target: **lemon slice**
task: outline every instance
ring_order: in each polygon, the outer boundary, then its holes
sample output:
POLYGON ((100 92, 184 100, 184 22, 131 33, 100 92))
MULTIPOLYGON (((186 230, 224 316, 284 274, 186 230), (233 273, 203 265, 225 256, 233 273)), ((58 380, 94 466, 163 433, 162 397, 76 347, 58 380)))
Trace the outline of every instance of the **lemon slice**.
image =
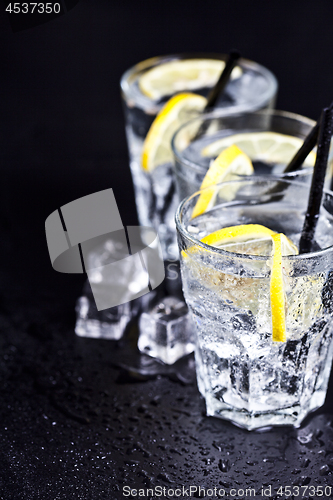
MULTIPOLYGON (((276 232, 259 224, 248 224, 246 225, 240 225, 223 228, 208 235, 200 240, 205 244, 219 248, 223 247, 225 250, 227 246, 247 242, 266 240, 267 238, 271 241, 272 236, 276 234, 276 232)), ((258 253, 254 254, 258 256, 258 253)))
POLYGON ((285 302, 283 281, 282 266, 282 234, 277 234, 272 236, 274 249, 273 252, 273 261, 271 273, 270 289, 272 324, 272 337, 274 341, 286 342, 285 313, 285 302))
MULTIPOLYGON (((165 96, 172 95, 178 92, 193 90, 206 87, 213 87, 218 79, 225 66, 225 61, 210 59, 185 59, 172 61, 156 66, 143 74, 140 78, 138 84, 141 92, 151 99, 158 100, 165 96)), ((237 78, 241 75, 242 71, 240 67, 236 66, 231 74, 231 78, 237 78)))
MULTIPOLYGON (((268 162, 277 163, 288 163, 301 146, 303 144, 303 140, 299 138, 274 132, 254 132, 252 133, 244 133, 231 135, 218 140, 203 148, 201 152, 202 156, 215 157, 222 151, 233 144, 237 145, 240 149, 252 159, 268 162)), ((303 165, 309 167, 314 165, 316 159, 316 155, 313 150, 306 159, 303 165)))
POLYGON ((251 175, 254 171, 252 163, 249 157, 245 154, 235 145, 231 145, 231 146, 223 150, 210 166, 202 182, 200 189, 207 188, 212 185, 212 189, 205 189, 199 196, 196 204, 193 210, 192 216, 193 218, 203 213, 212 207, 215 201, 218 192, 227 200, 233 199, 235 190, 237 190, 238 186, 228 186, 219 189, 213 185, 222 182, 233 180, 239 175, 251 175))
POLYGON ((171 98, 163 107, 156 117, 149 130, 143 145, 142 160, 142 166, 144 170, 150 172, 160 165, 173 161, 171 142, 172 137, 176 130, 194 114, 202 111, 206 103, 206 98, 192 93, 181 93, 171 98))
POLYGON ((267 240, 270 240, 271 244, 272 266, 270 284, 270 296, 272 323, 272 337, 273 341, 282 342, 286 341, 285 300, 282 259, 283 256, 298 254, 298 250, 291 240, 281 233, 277 233, 264 226, 256 224, 249 224, 224 228, 208 235, 201 240, 202 242, 215 247, 234 251, 234 245, 248 245, 247 251, 240 253, 249 253, 250 249, 255 249, 255 255, 270 255, 266 251, 262 252, 264 241, 266 244, 265 248, 267 251, 267 240))

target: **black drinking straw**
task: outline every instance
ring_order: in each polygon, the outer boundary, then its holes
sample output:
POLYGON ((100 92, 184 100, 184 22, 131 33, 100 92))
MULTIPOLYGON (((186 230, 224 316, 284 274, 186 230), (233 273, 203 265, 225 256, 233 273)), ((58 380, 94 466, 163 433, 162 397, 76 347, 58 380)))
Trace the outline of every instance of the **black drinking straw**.
POLYGON ((307 209, 305 219, 299 244, 299 253, 305 253, 311 251, 315 231, 319 216, 320 209, 327 166, 330 145, 333 129, 333 102, 328 108, 324 108, 322 112, 319 129, 319 136, 317 150, 317 155, 313 173, 307 209))
MULTIPOLYGON (((241 56, 239 52, 235 50, 231 50, 229 54, 224 68, 222 71, 218 80, 210 92, 207 98, 207 102, 204 109, 203 108, 203 113, 214 107, 219 96, 224 90, 226 86, 229 81, 231 73, 241 56)), ((203 122, 200 126, 192 140, 193 141, 197 139, 203 135, 208 127, 208 122, 203 122)))
MULTIPOLYGON (((294 172, 299 170, 307 157, 312 150, 315 146, 317 142, 319 133, 320 119, 316 124, 311 130, 304 140, 302 145, 288 164, 283 171, 283 174, 294 172)), ((266 194, 272 194, 281 193, 275 196, 275 202, 283 198, 281 192, 285 189, 284 185, 286 184, 280 181, 272 188, 266 194)))
POLYGON ((300 169, 305 160, 316 144, 318 139, 319 130, 319 126, 320 122, 318 121, 315 126, 314 126, 306 137, 300 149, 296 153, 284 170, 283 173, 288 173, 296 171, 300 169))
POLYGON ((230 51, 230 52, 224 68, 218 80, 215 85, 211 90, 207 98, 207 102, 205 107, 204 112, 214 107, 219 96, 224 90, 226 86, 229 81, 231 73, 238 61, 241 56, 239 52, 235 50, 230 51))

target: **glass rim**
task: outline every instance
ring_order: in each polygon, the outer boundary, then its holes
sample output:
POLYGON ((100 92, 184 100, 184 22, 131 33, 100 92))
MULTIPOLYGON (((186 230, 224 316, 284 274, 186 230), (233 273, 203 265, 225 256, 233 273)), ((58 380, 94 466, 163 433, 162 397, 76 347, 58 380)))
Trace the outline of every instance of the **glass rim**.
MULTIPOLYGON (((183 199, 177 208, 175 216, 176 228, 179 233, 188 240, 190 240, 193 244, 218 255, 225 256, 231 258, 239 258, 250 261, 265 261, 271 256, 251 255, 238 253, 225 250, 204 243, 198 239, 185 229, 184 225, 181 219, 182 212, 185 205, 187 203, 198 194, 211 188, 211 186, 204 189, 199 190, 183 199)), ((276 176, 258 176, 250 176, 246 178, 229 181, 216 184, 216 186, 225 186, 229 184, 260 181, 270 182, 271 181, 277 182, 282 180, 303 189, 309 187, 292 179, 276 176)), ((311 252, 295 255, 283 256, 283 259, 292 261, 307 260, 318 256, 322 256, 333 252, 333 245, 332 245, 323 249, 311 252)), ((323 193, 328 194, 333 198, 333 192, 325 189, 324 188, 323 193)))
MULTIPOLYGON (((209 59, 226 60, 229 54, 209 52, 184 52, 157 56, 143 60, 127 69, 122 75, 120 79, 120 86, 122 94, 128 99, 135 98, 135 103, 140 104, 143 100, 147 107, 147 102, 149 102, 157 107, 161 107, 163 105, 158 105, 155 101, 143 95, 141 100, 137 95, 134 96, 129 83, 129 79, 150 66, 157 66, 159 62, 162 64, 174 60, 189 59, 193 59, 197 58, 202 59, 209 59)), ((252 104, 256 107, 259 107, 268 100, 272 98, 276 95, 278 88, 278 81, 275 75, 267 68, 259 63, 249 59, 241 57, 237 65, 241 65, 246 68, 256 69, 262 74, 263 74, 269 83, 268 87, 265 92, 260 94, 260 99, 252 104)), ((248 105, 241 105, 236 108, 241 112, 249 109, 248 105)), ((224 109, 230 110, 236 106, 225 107, 224 109)))
MULTIPOLYGON (((207 113, 204 113, 196 117, 189 120, 180 126, 174 134, 171 140, 171 146, 174 157, 187 168, 189 168, 199 173, 205 173, 207 169, 183 156, 176 146, 176 140, 178 135, 187 127, 200 120, 203 122, 211 119, 222 118, 231 118, 239 115, 264 116, 266 115, 287 118, 304 124, 308 124, 312 129, 315 125, 316 121, 302 115, 287 111, 282 110, 270 109, 244 112, 239 112, 236 110, 223 113, 223 110, 228 108, 220 108, 207 113)), ((289 174, 284 174, 288 177, 293 177, 289 174)), ((304 171, 309 169, 310 167, 304 169, 304 171)))

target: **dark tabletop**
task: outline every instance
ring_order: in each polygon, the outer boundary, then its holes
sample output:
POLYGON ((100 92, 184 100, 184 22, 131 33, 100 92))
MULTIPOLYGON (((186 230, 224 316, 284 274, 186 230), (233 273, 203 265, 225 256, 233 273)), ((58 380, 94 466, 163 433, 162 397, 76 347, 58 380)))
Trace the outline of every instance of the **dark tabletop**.
MULTIPOLYGON (((0 156, 1 160, 0 207, 0 500, 87 500, 135 498, 135 492, 125 488, 141 489, 146 498, 157 498, 160 491, 171 499, 172 492, 184 486, 180 498, 186 498, 190 485, 208 489, 240 490, 232 498, 244 498, 246 488, 254 488, 259 499, 263 486, 265 498, 278 498, 278 486, 299 486, 304 499, 314 496, 310 487, 333 485, 333 391, 332 376, 325 406, 305 421, 300 429, 278 429, 263 433, 245 431, 220 420, 205 417, 204 403, 196 388, 193 360, 190 356, 170 369, 139 355, 136 349, 137 329, 134 323, 120 342, 80 338, 75 335, 75 302, 84 284, 84 275, 59 274, 52 269, 46 245, 44 223, 49 214, 65 203, 109 187, 113 188, 124 225, 137 224, 119 93, 119 77, 130 65, 154 55, 195 51, 225 52, 236 46, 245 57, 261 62, 275 73, 280 83, 278 108, 300 113, 315 119, 333 98, 333 34, 331 23, 333 10, 329 1, 292 3, 283 1, 177 2, 82 0, 67 13, 45 24, 13 32, 2 2, 0 14, 0 156)), ((190 498, 200 497, 192 489, 190 498)))

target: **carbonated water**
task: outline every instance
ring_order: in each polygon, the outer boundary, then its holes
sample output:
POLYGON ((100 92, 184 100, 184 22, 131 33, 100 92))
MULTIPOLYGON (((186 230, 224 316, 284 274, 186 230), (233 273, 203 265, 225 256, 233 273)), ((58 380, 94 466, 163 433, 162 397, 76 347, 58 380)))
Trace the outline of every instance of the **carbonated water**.
MULTIPOLYGON (((249 429, 265 426, 287 424, 298 426, 309 411, 319 407, 324 403, 332 358, 332 281, 328 263, 320 265, 315 258, 305 263, 294 257, 285 257, 283 261, 284 285, 286 299, 286 316, 287 342, 272 342, 272 321, 270 309, 270 280, 271 258, 268 253, 258 258, 221 251, 221 255, 196 247, 196 251, 189 251, 182 259, 182 274, 184 294, 197 328, 196 364, 199 390, 206 399, 207 415, 223 417, 249 429)), ((261 224, 278 232, 283 232, 297 245, 305 212, 295 210, 293 203, 288 204, 287 195, 284 202, 249 206, 238 205, 215 209, 191 221, 187 228, 198 240, 222 227, 244 224, 261 224)), ((333 217, 325 210, 316 231, 316 243, 323 249, 333 244, 333 217)))

